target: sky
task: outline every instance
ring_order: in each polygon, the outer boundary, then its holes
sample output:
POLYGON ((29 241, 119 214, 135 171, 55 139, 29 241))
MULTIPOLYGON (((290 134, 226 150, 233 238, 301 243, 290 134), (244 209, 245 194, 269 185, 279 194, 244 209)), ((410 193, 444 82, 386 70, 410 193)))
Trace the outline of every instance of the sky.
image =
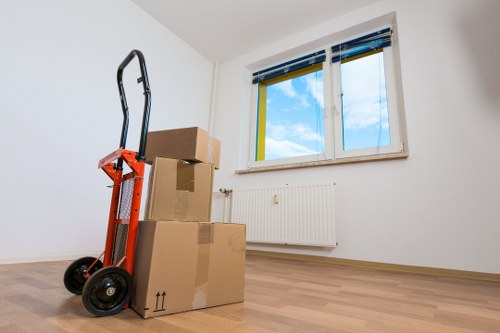
MULTIPOLYGON (((322 70, 267 86, 266 123, 266 139, 265 160, 316 154, 322 154, 324 150, 324 120, 323 75, 322 70)), ((343 94, 342 100, 343 142, 343 149, 347 150, 388 145, 390 141, 388 123, 387 100, 385 92, 385 79, 383 69, 383 53, 379 53, 346 63, 341 65, 341 75, 343 94)))
POLYGON ((381 146, 385 146, 390 144, 390 139, 384 69, 383 62, 383 53, 378 53, 373 55, 361 58, 341 65, 342 99, 343 125, 343 136, 344 140, 343 145, 344 150, 358 149, 381 146))
POLYGON ((266 159, 271 159, 322 153, 324 149, 323 138, 323 74, 321 70, 303 76, 268 86, 267 91, 266 120, 266 146, 265 153, 266 159))

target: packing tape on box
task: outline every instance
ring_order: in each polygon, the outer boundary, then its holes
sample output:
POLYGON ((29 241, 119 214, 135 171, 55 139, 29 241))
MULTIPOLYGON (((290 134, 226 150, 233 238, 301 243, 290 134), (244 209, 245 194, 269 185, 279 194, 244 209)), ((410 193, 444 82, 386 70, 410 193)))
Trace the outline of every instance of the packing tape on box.
POLYGON ((178 191, 180 190, 176 191, 175 211, 175 215, 184 217, 187 213, 189 208, 189 197, 190 199, 189 193, 191 192, 185 191, 178 191))
POLYGON ((195 190, 195 168, 193 164, 189 164, 182 161, 179 161, 177 164, 176 190, 194 192, 195 190))
POLYGON ((192 304, 193 309, 203 308, 207 306, 208 286, 209 267, 210 251, 211 243, 213 243, 214 231, 214 226, 210 223, 199 223, 198 228, 198 243, 197 266, 194 292, 192 304))
POLYGON ((194 165, 187 163, 183 161, 179 161, 177 164, 176 191, 175 211, 176 215, 184 217, 187 213, 189 209, 190 193, 195 192, 195 172, 194 165))
POLYGON ((211 223, 199 223, 198 230, 198 245, 205 244, 212 244, 214 239, 214 231, 213 233, 214 225, 211 223))

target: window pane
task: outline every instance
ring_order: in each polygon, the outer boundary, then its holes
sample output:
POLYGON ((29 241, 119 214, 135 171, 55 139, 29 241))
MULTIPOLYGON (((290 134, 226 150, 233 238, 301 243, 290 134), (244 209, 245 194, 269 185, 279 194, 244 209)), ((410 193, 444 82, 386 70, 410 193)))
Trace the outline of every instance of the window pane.
POLYGON ((390 145, 390 135, 384 67, 383 51, 341 64, 342 111, 343 149, 348 150, 378 147, 390 145))
POLYGON ((314 72, 284 80, 274 84, 267 85, 266 96, 266 103, 265 160, 294 157, 322 153, 324 149, 323 89, 323 76, 322 69, 314 72))

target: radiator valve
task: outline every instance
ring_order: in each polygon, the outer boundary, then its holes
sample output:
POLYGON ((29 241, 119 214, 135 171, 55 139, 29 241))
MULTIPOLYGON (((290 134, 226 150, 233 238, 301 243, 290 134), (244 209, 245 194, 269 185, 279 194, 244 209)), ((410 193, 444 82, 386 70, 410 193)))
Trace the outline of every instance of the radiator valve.
POLYGON ((221 188, 218 190, 226 196, 224 197, 228 197, 232 192, 232 189, 221 188))
POLYGON ((278 205, 280 200, 278 194, 275 194, 273 197, 273 203, 277 205, 277 203, 278 205))

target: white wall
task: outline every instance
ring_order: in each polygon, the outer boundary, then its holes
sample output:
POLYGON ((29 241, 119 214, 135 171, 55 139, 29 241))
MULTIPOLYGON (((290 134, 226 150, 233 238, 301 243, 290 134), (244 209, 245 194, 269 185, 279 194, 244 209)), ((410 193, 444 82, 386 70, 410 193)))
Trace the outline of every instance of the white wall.
POLYGON ((222 142, 221 168, 216 174, 215 188, 223 187, 230 188, 264 185, 281 185, 286 183, 336 181, 336 210, 338 246, 335 250, 278 246, 251 246, 252 249, 319 255, 379 262, 500 273, 500 153, 500 65, 498 61, 500 28, 498 19, 500 8, 498 1, 443 0, 408 1, 386 0, 367 7, 224 63, 219 65, 214 133, 222 142), (234 171, 243 167, 248 149, 250 98, 249 72, 247 66, 328 36, 395 11, 399 33, 402 82, 410 155, 409 159, 346 165, 339 165, 239 175, 234 171))
MULTIPOLYGON (((122 116, 116 81, 116 71, 119 64, 132 49, 139 49, 145 54, 152 93, 152 104, 150 130, 189 126, 208 127, 212 64, 131 2, 118 0, 65 1, 61 0, 5 0, 0 3, 0 160, 2 176, 0 190, 0 263, 77 257, 83 254, 100 252, 103 248, 111 195, 110 180, 97 166, 98 160, 118 148, 122 116)), ((142 87, 133 81, 140 76, 136 59, 125 70, 124 76, 131 115, 128 149, 137 149, 143 106, 142 87)))

